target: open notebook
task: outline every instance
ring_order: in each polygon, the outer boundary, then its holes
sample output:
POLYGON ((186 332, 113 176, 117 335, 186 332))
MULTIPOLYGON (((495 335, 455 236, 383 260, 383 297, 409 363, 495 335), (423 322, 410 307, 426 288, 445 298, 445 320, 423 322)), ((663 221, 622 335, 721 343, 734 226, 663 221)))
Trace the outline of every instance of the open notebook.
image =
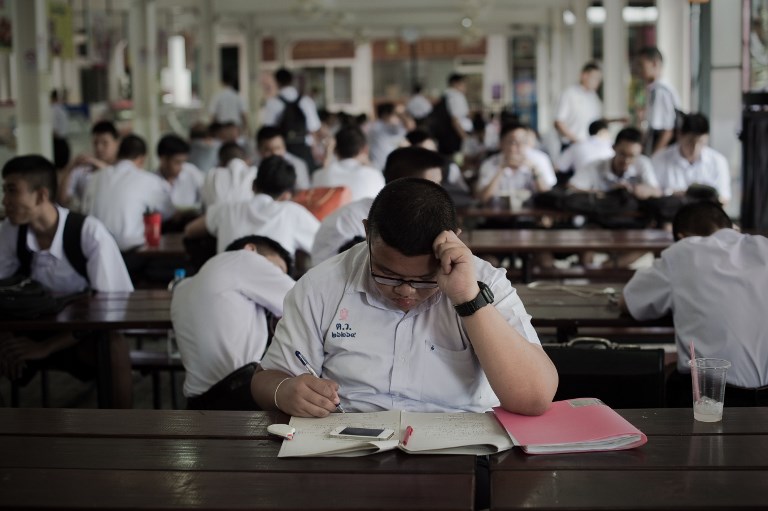
POLYGON ((306 418, 292 417, 289 424, 297 429, 292 440, 284 440, 278 456, 283 457, 318 456, 360 456, 388 450, 399 449, 409 453, 450 454, 468 454, 481 455, 497 453, 514 447, 512 441, 493 413, 421 413, 394 410, 381 412, 334 414, 324 418, 306 418), (382 441, 332 438, 328 435, 337 426, 346 426, 393 429, 395 433, 391 439, 382 441), (409 425, 412 429, 407 445, 403 445, 403 435, 409 425))

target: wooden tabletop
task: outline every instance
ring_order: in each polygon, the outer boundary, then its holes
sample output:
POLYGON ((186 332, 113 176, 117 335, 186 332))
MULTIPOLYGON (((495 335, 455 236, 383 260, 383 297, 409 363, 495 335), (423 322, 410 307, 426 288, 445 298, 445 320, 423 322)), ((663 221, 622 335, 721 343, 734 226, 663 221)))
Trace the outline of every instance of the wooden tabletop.
POLYGON ((187 255, 183 240, 183 233, 179 232, 167 233, 161 235, 159 246, 153 247, 145 245, 139 248, 136 252, 139 255, 154 258, 167 258, 174 259, 185 258, 187 255))
POLYGON ((637 449, 613 452, 536 456, 526 455, 515 449, 494 457, 491 462, 491 510, 532 509, 566 510, 587 509, 593 510, 704 509, 765 509, 768 504, 765 493, 768 481, 768 408, 725 408, 723 422, 710 424, 694 421, 691 408, 679 409, 627 410, 619 412, 648 436, 647 444, 637 449))
POLYGON ((71 509, 320 509, 471 510, 474 502, 475 460, 470 456, 415 456, 393 451, 359 458, 277 458, 281 440, 266 434, 266 426, 274 421, 287 422, 288 417, 280 413, 113 410, 36 410, 0 409, 0 508, 71 509))

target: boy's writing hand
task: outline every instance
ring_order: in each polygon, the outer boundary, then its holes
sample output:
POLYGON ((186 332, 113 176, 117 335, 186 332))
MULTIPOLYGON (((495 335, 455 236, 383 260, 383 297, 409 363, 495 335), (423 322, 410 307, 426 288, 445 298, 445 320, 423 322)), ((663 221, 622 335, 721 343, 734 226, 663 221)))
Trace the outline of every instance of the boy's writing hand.
POLYGON ((312 417, 325 417, 336 410, 336 405, 340 402, 338 394, 339 385, 332 380, 317 378, 309 374, 303 374, 284 381, 276 393, 275 400, 280 409, 284 412, 293 416, 312 417))

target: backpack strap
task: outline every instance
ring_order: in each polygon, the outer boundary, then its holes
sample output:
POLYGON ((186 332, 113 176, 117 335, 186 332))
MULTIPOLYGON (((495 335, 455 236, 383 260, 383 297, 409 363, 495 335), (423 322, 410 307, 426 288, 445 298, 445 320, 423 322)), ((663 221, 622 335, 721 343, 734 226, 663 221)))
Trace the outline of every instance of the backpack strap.
POLYGON ((70 211, 65 222, 63 236, 63 249, 65 257, 73 268, 90 283, 87 271, 87 260, 82 249, 82 230, 86 216, 75 212, 70 211))
POLYGON ((17 274, 26 277, 30 277, 31 275, 32 251, 28 248, 27 241, 28 224, 23 224, 18 227, 17 245, 16 250, 17 258, 20 264, 17 274))
POLYGON ((278 97, 284 104, 285 105, 296 105, 298 106, 301 99, 302 99, 302 95, 298 93, 297 99, 294 101, 290 101, 285 98, 281 95, 278 95, 278 97))

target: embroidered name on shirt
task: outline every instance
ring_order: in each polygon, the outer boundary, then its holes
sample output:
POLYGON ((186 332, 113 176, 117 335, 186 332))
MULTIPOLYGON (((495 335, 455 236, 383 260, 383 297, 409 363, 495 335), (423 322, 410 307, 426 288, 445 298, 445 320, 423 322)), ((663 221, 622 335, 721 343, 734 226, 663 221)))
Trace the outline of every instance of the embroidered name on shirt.
POLYGON ((352 328, 348 323, 342 323, 340 322, 335 324, 335 331, 331 333, 332 338, 355 338, 357 333, 352 328))

